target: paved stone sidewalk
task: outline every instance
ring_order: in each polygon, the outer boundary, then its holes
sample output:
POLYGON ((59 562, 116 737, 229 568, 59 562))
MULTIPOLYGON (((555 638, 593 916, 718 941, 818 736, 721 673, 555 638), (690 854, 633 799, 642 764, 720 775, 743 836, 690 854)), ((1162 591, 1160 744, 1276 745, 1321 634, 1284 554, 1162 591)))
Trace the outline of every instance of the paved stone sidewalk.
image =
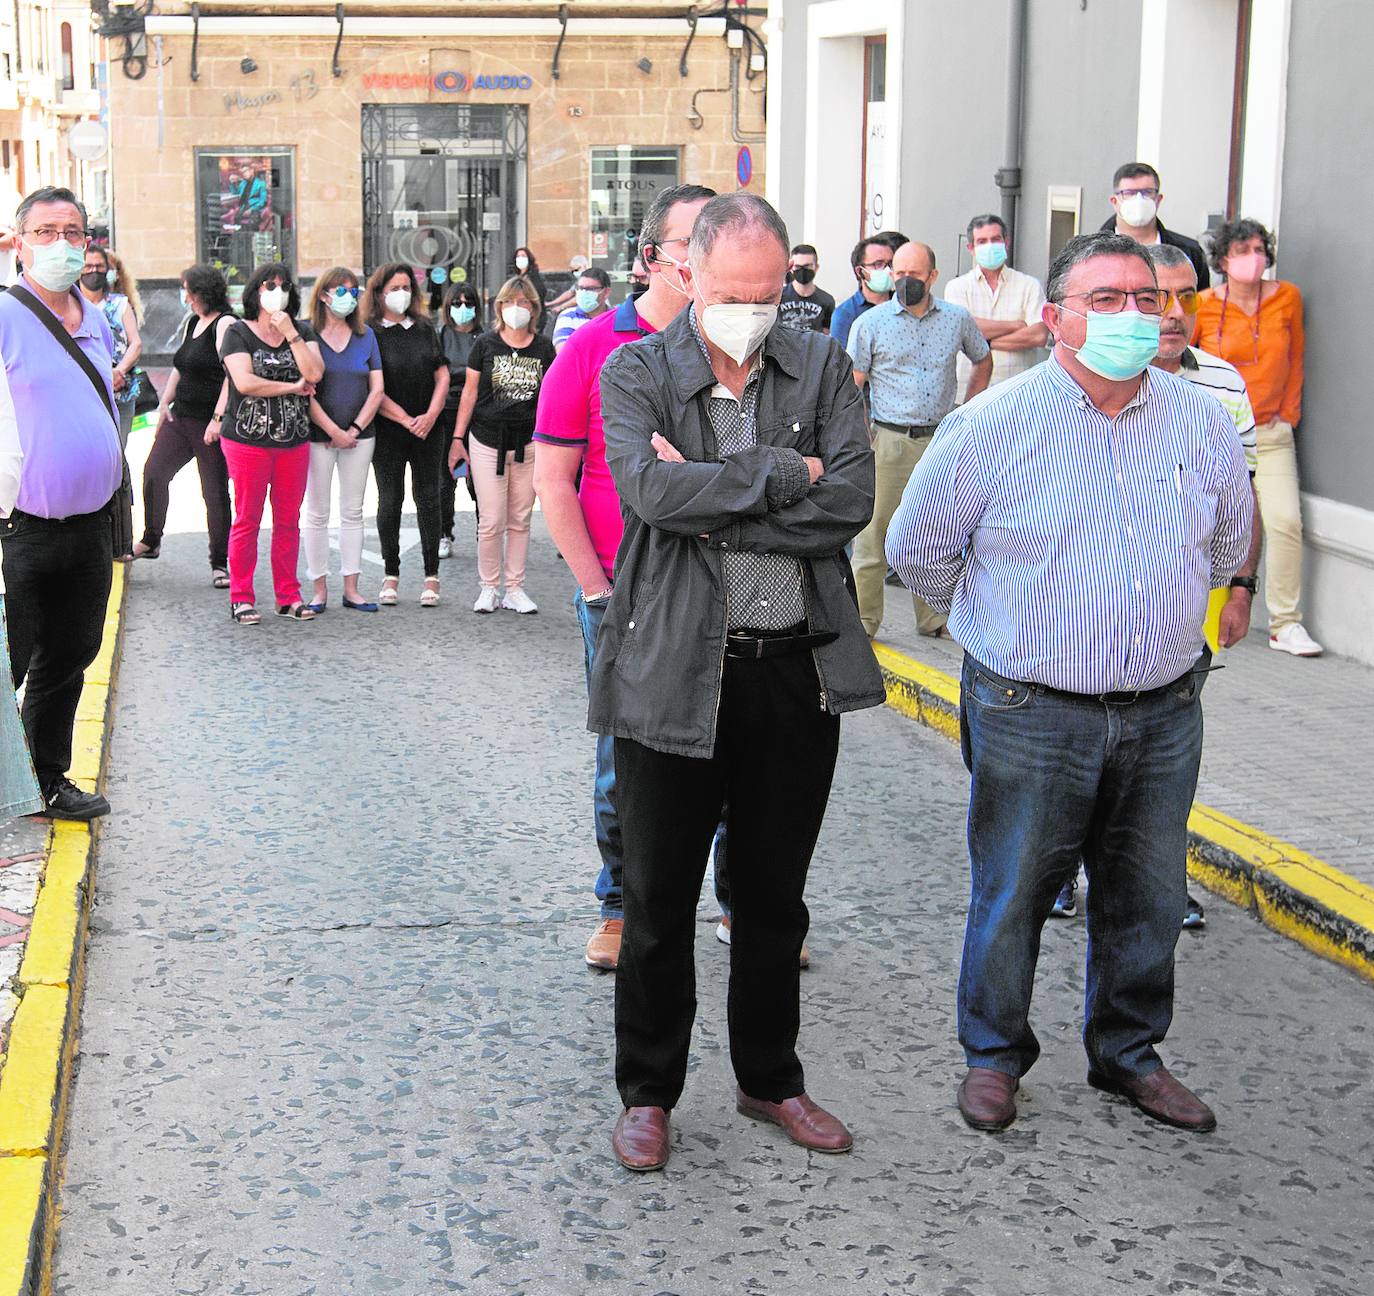
MULTIPOLYGON (((1300 659, 1268 649, 1265 632, 1255 629, 1247 640, 1216 658, 1225 669, 1212 672, 1204 694, 1206 732, 1197 800, 1297 846, 1367 885, 1374 885, 1374 817, 1369 794, 1374 757, 1374 669, 1330 655, 1315 659, 1300 659)), ((905 591, 886 587, 885 619, 878 639, 920 661, 958 677, 962 651, 948 639, 931 640, 917 635, 911 599, 905 591)))
POLYGON ((444 570, 444 606, 422 612, 414 553, 407 557, 404 606, 371 620, 332 609, 319 624, 235 628, 205 581, 204 536, 169 536, 161 561, 134 570, 110 761, 111 817, 104 832, 54 1289, 61 1296, 352 1296, 454 1292, 483 1296, 766 1296, 817 1292, 845 1296, 1102 1296, 1107 1292, 1365 1296, 1374 1259, 1370 988, 1225 906, 1179 949, 1179 1015, 1165 1054, 1220 1109, 1221 1129, 1203 1138, 1165 1129, 1086 1087, 1079 1040, 1085 928, 1078 920, 1047 929, 1033 1016, 1046 1052, 1025 1083, 1021 1120, 1001 1137, 969 1132, 956 1115, 955 985, 968 887, 964 831, 967 779, 953 746, 884 707, 847 720, 836 784, 809 889, 814 964, 801 983, 808 1087, 854 1125, 852 1157, 810 1156, 734 1113, 724 1026, 725 949, 713 941, 714 908, 699 910, 697 965, 701 1006, 672 1164, 664 1175, 632 1177, 611 1159, 613 980, 584 968, 581 949, 594 921, 590 770, 579 640, 566 573, 537 524, 530 583, 540 616, 472 616, 470 529, 444 570))

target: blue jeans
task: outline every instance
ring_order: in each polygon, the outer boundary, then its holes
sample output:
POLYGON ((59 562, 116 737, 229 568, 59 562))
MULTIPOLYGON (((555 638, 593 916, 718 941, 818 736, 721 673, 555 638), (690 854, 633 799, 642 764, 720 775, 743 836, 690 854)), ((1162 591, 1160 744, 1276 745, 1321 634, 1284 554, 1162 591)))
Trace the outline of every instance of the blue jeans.
POLYGON ((1087 916, 1088 941, 1084 1037, 1091 1072, 1113 1080, 1149 1074, 1161 1064, 1154 1046, 1164 1039, 1172 1019, 1175 947, 1185 910, 1187 821, 1197 781, 1203 732, 1200 698, 1206 661, 1176 682, 1129 705, 1107 704, 1005 679, 966 655, 963 666, 961 724, 964 758, 973 776, 967 825, 973 884, 958 992, 959 1037, 969 1064, 1021 1076, 1036 1062, 1040 1047, 1028 1019, 1041 932, 1061 884, 1075 873, 1081 855, 1088 875, 1087 916))
MULTIPOLYGON (((623 853, 620 824, 615 802, 614 739, 601 733, 596 739, 594 791, 594 815, 596 839, 602 865, 594 887, 603 919, 623 919, 623 853)), ((585 671, 589 687, 596 640, 607 604, 587 605, 580 589, 575 592, 573 602, 583 634, 585 671)), ((724 814, 722 809, 722 819, 715 836, 713 869, 715 894, 725 916, 731 914, 726 858, 724 814)))

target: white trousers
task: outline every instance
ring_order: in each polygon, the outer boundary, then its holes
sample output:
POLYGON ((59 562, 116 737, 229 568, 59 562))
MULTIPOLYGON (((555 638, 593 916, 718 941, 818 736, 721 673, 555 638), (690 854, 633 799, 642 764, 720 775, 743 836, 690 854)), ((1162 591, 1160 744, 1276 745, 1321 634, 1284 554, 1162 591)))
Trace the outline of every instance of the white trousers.
POLYGON ((341 576, 360 574, 364 532, 363 527, 364 497, 376 442, 374 437, 361 440, 351 449, 339 449, 331 443, 311 443, 309 468, 304 511, 303 539, 308 577, 312 581, 327 575, 329 560, 329 527, 333 478, 337 467, 339 482, 339 544, 341 559, 341 576))

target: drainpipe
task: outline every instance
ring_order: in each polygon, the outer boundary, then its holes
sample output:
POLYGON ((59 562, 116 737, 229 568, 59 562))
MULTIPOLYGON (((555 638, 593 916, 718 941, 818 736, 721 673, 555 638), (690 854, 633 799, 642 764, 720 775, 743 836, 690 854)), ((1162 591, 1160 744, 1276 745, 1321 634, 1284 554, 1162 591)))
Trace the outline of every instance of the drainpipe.
POLYGON ((1021 188, 1022 108, 1028 0, 1010 0, 1004 134, 1004 164, 995 174, 995 183, 1001 191, 1001 211, 1012 245, 1016 247, 1016 226, 1017 206, 1021 188))

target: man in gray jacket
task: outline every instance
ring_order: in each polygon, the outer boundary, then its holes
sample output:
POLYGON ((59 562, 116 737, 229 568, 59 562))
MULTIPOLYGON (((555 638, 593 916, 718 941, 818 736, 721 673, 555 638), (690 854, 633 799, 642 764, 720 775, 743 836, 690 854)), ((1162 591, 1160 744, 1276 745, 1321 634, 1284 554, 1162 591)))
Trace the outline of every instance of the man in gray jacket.
POLYGON ((625 1109, 612 1136, 616 1156, 631 1170, 659 1170, 670 1155, 669 1115, 683 1088, 694 1013, 694 911, 711 837, 726 805, 734 914, 729 1001, 730 1045, 742 1114, 781 1126, 794 1141, 814 1151, 845 1152, 853 1142, 847 1129, 808 1097, 795 1046, 799 1025, 799 955, 809 918, 802 894, 833 778, 842 712, 882 703, 884 684, 858 617, 844 546, 872 516, 874 473, 862 403, 846 355, 830 338, 775 327, 790 243, 777 212, 753 194, 733 193, 710 200, 697 218, 689 249, 692 306, 660 333, 615 351, 603 368, 601 392, 608 460, 627 524, 593 667, 589 727, 614 736, 624 854, 625 927, 616 986, 617 1083, 625 1109))

